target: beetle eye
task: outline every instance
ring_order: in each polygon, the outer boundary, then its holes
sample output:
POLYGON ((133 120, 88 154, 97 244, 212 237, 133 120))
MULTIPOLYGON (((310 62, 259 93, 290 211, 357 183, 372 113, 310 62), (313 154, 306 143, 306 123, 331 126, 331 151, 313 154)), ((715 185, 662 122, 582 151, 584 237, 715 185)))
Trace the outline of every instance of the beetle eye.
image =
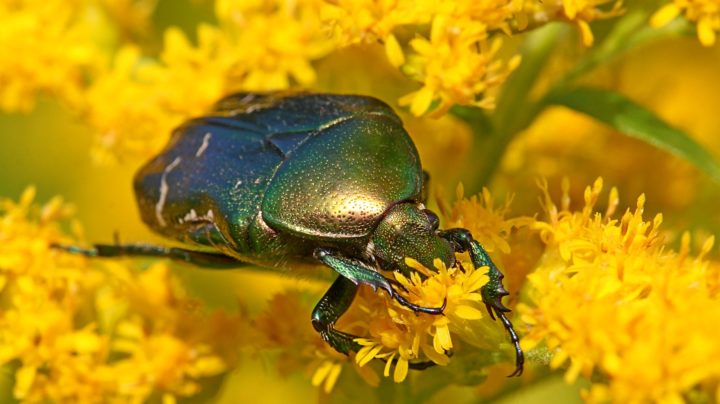
POLYGON ((425 209, 424 208, 423 212, 427 217, 430 223, 432 230, 437 230, 439 227, 439 219, 437 215, 433 212, 429 210, 425 209))

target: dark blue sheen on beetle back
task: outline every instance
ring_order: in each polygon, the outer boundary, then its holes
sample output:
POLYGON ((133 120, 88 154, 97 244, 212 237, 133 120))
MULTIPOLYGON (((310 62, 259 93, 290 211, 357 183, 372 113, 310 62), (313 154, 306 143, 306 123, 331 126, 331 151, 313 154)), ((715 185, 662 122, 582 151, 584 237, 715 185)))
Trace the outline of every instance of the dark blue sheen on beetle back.
POLYGON ((422 188, 422 172, 416 149, 393 111, 383 103, 367 97, 324 95, 251 95, 233 96, 219 102, 214 114, 188 122, 177 129, 166 149, 138 172, 134 181, 142 218, 150 227, 164 235, 205 246, 216 247, 241 259, 272 265, 306 259, 309 254, 294 237, 322 239, 365 238, 356 242, 363 249, 371 231, 388 208, 399 201, 418 199, 422 188), (273 242, 277 232, 283 233, 283 243, 273 242))

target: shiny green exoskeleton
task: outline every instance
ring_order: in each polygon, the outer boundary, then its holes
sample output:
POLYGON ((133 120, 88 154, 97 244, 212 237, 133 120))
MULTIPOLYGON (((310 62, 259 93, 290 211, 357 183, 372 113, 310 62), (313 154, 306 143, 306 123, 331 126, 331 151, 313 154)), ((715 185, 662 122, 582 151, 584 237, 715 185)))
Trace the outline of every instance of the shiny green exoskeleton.
MULTIPOLYGON (((323 264, 340 274, 312 312, 312 325, 333 348, 346 354, 359 348, 353 336, 335 329, 334 324, 353 301, 359 283, 384 290, 394 299, 415 311, 441 315, 444 307, 419 307, 405 300, 378 270, 412 271, 404 262, 410 256, 431 269, 437 257, 449 267, 456 265, 454 253, 468 251, 475 267, 488 266, 490 282, 482 288, 482 297, 491 315, 500 317, 516 349, 516 369, 513 375, 522 374, 524 356, 500 298, 508 294, 502 286, 502 275, 482 248, 465 229, 438 230, 438 217, 423 206, 424 175, 415 146, 403 128, 402 122, 389 106, 371 97, 322 94, 235 94, 220 101, 208 116, 190 120, 176 130, 166 148, 137 172, 134 186, 142 218, 152 229, 168 237, 204 248, 197 250, 140 245, 97 245, 88 251, 73 246, 65 249, 94 256, 142 255, 165 256, 211 267, 236 267, 243 263, 286 268, 304 264, 323 264)), ((415 363, 415 369, 428 366, 424 363, 415 363)))

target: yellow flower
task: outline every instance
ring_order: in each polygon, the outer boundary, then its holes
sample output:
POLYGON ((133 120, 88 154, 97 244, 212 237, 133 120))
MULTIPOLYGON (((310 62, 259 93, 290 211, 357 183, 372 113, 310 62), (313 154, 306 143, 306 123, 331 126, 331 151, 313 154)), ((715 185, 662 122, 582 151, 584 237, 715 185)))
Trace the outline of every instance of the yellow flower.
POLYGON ((400 104, 409 106, 412 114, 418 116, 429 110, 434 100, 440 102, 434 114, 438 115, 444 113, 454 104, 472 105, 484 108, 493 108, 495 99, 493 93, 520 61, 519 56, 515 56, 505 63, 495 59, 501 45, 501 40, 497 38, 488 43, 488 33, 485 24, 467 19, 451 19, 446 16, 438 16, 433 20, 430 40, 420 37, 411 40, 410 45, 416 53, 410 56, 405 70, 409 75, 422 83, 422 88, 400 99, 400 104))
POLYGON ((591 46, 595 40, 589 24, 594 20, 610 18, 620 15, 624 12, 622 0, 550 0, 541 2, 524 0, 525 1, 518 1, 516 6, 519 10, 518 20, 522 21, 522 25, 534 25, 543 24, 551 20, 569 21, 576 25, 580 33, 582 41, 585 46, 591 46), (608 3, 613 3, 609 10, 603 10, 608 3))
POLYGON ((93 156, 102 161, 119 157, 146 158, 161 149, 166 143, 172 130, 187 118, 205 113, 226 90, 228 72, 237 60, 232 47, 216 28, 202 24, 198 29, 198 45, 194 47, 180 30, 172 28, 166 31, 163 50, 158 61, 144 59, 137 47, 125 46, 116 54, 113 66, 105 70, 88 89, 86 101, 82 107, 89 122, 99 134, 93 156))
POLYGON ((440 260, 435 261, 435 271, 431 271, 412 259, 407 257, 406 263, 417 271, 412 273, 409 278, 395 272, 395 278, 408 293, 403 293, 413 303, 427 307, 438 307, 447 301, 443 316, 415 313, 395 302, 391 303, 373 293, 360 293, 356 303, 361 311, 367 313, 366 326, 371 336, 357 340, 363 347, 356 356, 357 363, 362 366, 376 357, 387 361, 384 373, 387 378, 393 363, 395 366, 393 376, 394 382, 402 382, 406 377, 410 362, 430 361, 443 366, 449 364, 450 358, 446 355, 454 349, 452 334, 473 345, 485 348, 494 344, 488 342, 487 325, 480 321, 484 317, 480 289, 488 280, 485 274, 487 268, 474 268, 467 258, 462 261, 463 272, 460 267, 446 268, 440 260), (419 274, 428 277, 423 280, 419 274))
POLYGON ((399 104, 410 106, 410 111, 417 116, 424 114, 434 101, 441 100, 435 115, 442 115, 452 104, 475 105, 491 108, 493 104, 493 97, 485 94, 504 81, 505 77, 520 61, 514 57, 505 68, 502 62, 493 60, 500 44, 499 39, 488 47, 487 40, 491 31, 502 30, 510 34, 510 21, 513 16, 513 8, 510 1, 498 0, 437 2, 429 1, 385 1, 377 2, 348 0, 332 1, 332 6, 325 9, 326 21, 333 25, 342 45, 379 41, 384 43, 387 57, 391 64, 423 84, 423 88, 401 99, 399 104), (414 26, 418 32, 424 32, 423 26, 433 24, 429 41, 420 35, 408 42, 413 51, 407 56, 395 31, 400 31, 400 26, 414 26))
POLYGON ((182 288, 173 281, 166 263, 160 262, 139 275, 118 261, 108 261, 103 271, 89 267, 87 258, 61 252, 50 247, 52 243, 70 244, 76 242, 61 232, 59 221, 68 219, 72 210, 58 198, 41 207, 33 204, 34 190, 30 188, 23 193, 19 203, 4 199, 0 200, 0 289, 4 295, 0 307, 0 366, 15 374, 14 398, 30 402, 98 402, 108 400, 144 401, 158 391, 169 399, 194 395, 201 390, 201 378, 222 374, 237 355, 238 347, 246 346, 252 335, 246 331, 243 317, 215 313, 211 315, 190 309, 198 304, 183 296, 182 288))
POLYGON ((147 35, 151 29, 150 23, 152 15, 155 10, 158 0, 100 0, 98 1, 115 24, 117 24, 121 35, 129 39, 140 36, 147 35))
POLYGON ((91 2, 56 0, 43 1, 37 0, 22 0, 0 2, 0 84, 0 108, 10 111, 27 110, 33 108, 35 97, 38 93, 52 94, 65 101, 73 102, 81 98, 87 75, 99 67, 106 55, 98 52, 98 41, 104 37, 103 26, 91 17, 98 11, 91 2))
POLYGON ((285 89, 293 85, 308 85, 315 81, 315 72, 310 62, 325 55, 333 48, 334 40, 323 34, 320 22, 315 12, 317 5, 312 2, 269 2, 253 7, 241 2, 226 1, 217 3, 217 12, 222 24, 218 26, 200 25, 197 32, 198 42, 193 45, 177 27, 165 31, 163 48, 158 59, 144 57, 136 47, 124 46, 116 54, 114 66, 99 74, 88 91, 87 102, 83 107, 90 122, 100 135, 94 153, 99 160, 109 160, 119 157, 135 157, 146 158, 156 152, 166 143, 172 129, 188 118, 206 113, 222 95, 238 91, 267 91, 285 89))
POLYGON ((226 362, 211 350, 210 346, 202 344, 190 344, 179 337, 168 333, 158 332, 146 332, 139 321, 124 321, 117 326, 117 336, 112 348, 114 352, 120 353, 127 357, 102 368, 102 376, 115 380, 117 396, 130 398, 134 401, 144 401, 152 394, 157 391, 173 396, 187 397, 197 394, 201 389, 198 379, 219 374, 226 370, 227 366, 226 362))
POLYGON ((456 200, 450 209, 442 204, 440 205, 441 211, 446 221, 445 227, 450 228, 458 227, 468 229, 479 243, 490 253, 497 251, 507 255, 511 250, 507 240, 513 229, 530 226, 535 220, 530 217, 520 217, 509 219, 504 219, 510 210, 513 197, 507 197, 504 204, 495 209, 493 198, 488 188, 483 188, 481 194, 465 198, 463 186, 461 182, 456 189, 456 200))
POLYGON ((720 3, 716 0, 674 0, 673 2, 665 5, 652 16, 651 23, 653 27, 662 27, 674 19, 683 12, 687 20, 697 23, 697 32, 698 38, 704 46, 712 46, 716 40, 716 32, 720 30, 720 3))
POLYGON ((585 394, 589 401, 637 402, 679 400, 683 394, 707 381, 716 381, 720 374, 720 349, 715 342, 714 324, 720 319, 720 306, 711 285, 717 274, 703 258, 714 242, 708 238, 697 258, 689 256, 689 236, 684 236, 680 252, 674 252, 665 245, 659 227, 662 221, 661 214, 647 222, 643 217, 645 199, 641 196, 634 211, 628 210, 617 219, 613 218, 618 205, 617 191, 611 190, 605 214, 594 211, 602 190, 602 181, 598 180, 585 190, 585 204, 581 211, 570 211, 567 190, 559 209, 548 196, 546 183, 541 185, 545 194, 544 207, 548 217, 536 225, 547 248, 538 268, 529 277, 529 303, 517 306, 530 330, 521 341, 525 349, 531 349, 543 341, 552 354, 551 367, 557 368, 569 362, 565 375, 567 381, 572 382, 580 375, 589 378, 595 370, 602 375, 585 394))
MULTIPOLYGON (((270 349, 278 352, 278 369, 281 375, 286 376, 300 369, 305 369, 311 380, 312 386, 323 386, 323 391, 327 393, 331 392, 344 367, 353 364, 348 357, 337 352, 326 343, 313 328, 308 320, 308 313, 313 307, 304 303, 301 295, 298 291, 290 290, 273 296, 269 303, 267 310, 254 320, 259 333, 262 337, 258 347, 264 350, 270 349)), ((377 386, 379 382, 378 376, 369 369, 362 369, 357 366, 353 366, 360 376, 370 385, 377 386)), ((346 331, 354 326, 348 324, 352 323, 354 318, 352 312, 342 317, 338 326, 346 331)))
POLYGON ((228 77, 231 88, 253 91, 263 91, 284 89, 294 85, 306 86, 315 82, 315 72, 310 62, 326 55, 336 47, 336 42, 321 20, 321 9, 325 4, 319 0, 310 0, 291 2, 274 0, 251 2, 232 0, 223 0, 216 3, 216 12, 222 24, 223 33, 233 45, 236 59, 234 69, 228 77))
POLYGON ((323 9, 324 20, 331 25, 341 44, 346 45, 357 43, 371 43, 379 40, 383 41, 396 42, 393 32, 398 26, 427 24, 438 7, 437 2, 422 0, 418 1, 408 0, 373 1, 369 0, 329 0, 323 9))

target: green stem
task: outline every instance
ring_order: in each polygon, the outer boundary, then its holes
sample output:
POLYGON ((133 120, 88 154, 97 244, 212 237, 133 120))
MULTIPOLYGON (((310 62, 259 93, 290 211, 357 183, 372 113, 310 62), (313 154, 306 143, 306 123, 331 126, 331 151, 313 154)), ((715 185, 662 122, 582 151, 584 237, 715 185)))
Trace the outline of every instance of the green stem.
MULTIPOLYGON (((493 117, 494 129, 490 134, 486 133, 487 125, 477 125, 478 120, 468 113, 463 114, 459 117, 467 122, 475 133, 475 137, 471 152, 475 166, 470 172, 470 177, 466 179, 466 189, 471 193, 477 192, 488 183, 500 162, 508 145, 517 133, 528 126, 539 112, 538 105, 529 98, 529 94, 535 84, 558 40, 567 28, 562 24, 552 23, 531 33, 526 40, 521 50, 522 62, 518 69, 512 74, 505 85, 493 117), (486 137, 485 141, 481 140, 482 135, 486 137)), ((482 113, 478 111, 476 115, 482 113)))
POLYGON ((458 109, 453 111, 456 116, 468 123, 475 135, 471 153, 474 165, 465 178, 466 190, 470 193, 475 193, 488 184, 500 163, 509 144, 518 133, 528 127, 542 110, 547 106, 547 98, 572 86, 576 80, 599 66, 639 46, 663 37, 680 35, 688 29, 682 21, 672 23, 661 29, 654 29, 647 25, 647 11, 639 10, 622 17, 601 44, 589 52, 566 74, 557 81, 545 95, 538 100, 531 100, 529 95, 543 70, 559 39, 568 27, 561 23, 551 23, 529 34, 521 49, 522 61, 521 65, 510 77, 504 87, 491 121, 480 110, 471 108, 458 109))
POLYGON ((572 69, 557 81, 545 95, 541 103, 545 103, 547 99, 564 92, 569 88, 573 86, 575 81, 598 67, 618 58, 631 50, 664 37, 680 36, 687 31, 687 24, 683 21, 677 20, 660 29, 649 27, 648 22, 648 12, 641 10, 637 10, 620 18, 611 31, 605 38, 602 43, 591 50, 582 58, 578 61, 572 69))

